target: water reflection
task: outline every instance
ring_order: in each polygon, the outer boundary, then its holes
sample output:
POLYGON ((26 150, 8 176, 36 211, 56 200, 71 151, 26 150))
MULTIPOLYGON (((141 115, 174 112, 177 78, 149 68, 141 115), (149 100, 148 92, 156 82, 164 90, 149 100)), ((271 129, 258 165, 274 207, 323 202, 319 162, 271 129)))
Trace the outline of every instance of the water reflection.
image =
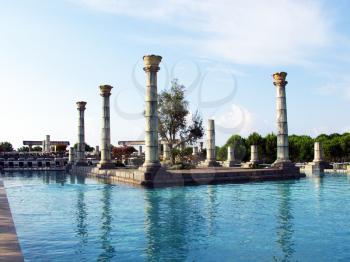
POLYGON ((76 223, 77 227, 76 231, 76 235, 78 239, 78 248, 77 246, 76 252, 80 254, 84 253, 84 249, 87 244, 88 240, 87 219, 87 209, 85 201, 85 187, 83 186, 85 183, 85 178, 81 176, 77 176, 77 183, 81 185, 78 186, 77 193, 77 200, 76 211, 77 209, 76 216, 76 223))
POLYGON ((209 235, 211 235, 215 233, 215 219, 217 212, 217 195, 216 191, 218 186, 208 185, 207 189, 208 199, 208 204, 207 208, 208 212, 208 227, 209 235))
POLYGON ((111 213, 111 194, 112 186, 107 184, 103 186, 102 195, 102 200, 101 198, 102 205, 101 228, 102 236, 101 234, 102 252, 98 257, 98 261, 111 261, 111 260, 114 256, 115 258, 116 252, 114 248, 111 243, 112 238, 111 235, 112 227, 112 223, 113 219, 111 213))
POLYGON ((161 194, 161 190, 149 190, 145 191, 145 229, 147 244, 145 252, 147 256, 147 261, 181 260, 185 260, 188 252, 188 245, 186 237, 187 231, 191 225, 190 221, 186 221, 189 212, 186 199, 185 189, 181 190, 175 189, 169 189, 169 194, 171 195, 165 197, 165 194, 161 194))
POLYGON ((36 176, 38 176, 38 177, 42 176, 43 182, 45 184, 49 184, 54 183, 59 184, 63 186, 67 181, 67 174, 62 172, 56 172, 52 171, 48 172, 44 171, 40 171, 43 172, 36 176))
POLYGON ((294 231, 293 226, 294 226, 293 221, 294 217, 293 216, 293 210, 291 202, 291 187, 293 182, 288 182, 286 183, 278 184, 278 190, 280 197, 280 201, 278 205, 277 224, 276 232, 277 234, 277 241, 276 241, 279 245, 281 249, 283 257, 279 258, 274 257, 275 260, 280 261, 290 261, 290 260, 295 252, 294 246, 293 235, 294 231))

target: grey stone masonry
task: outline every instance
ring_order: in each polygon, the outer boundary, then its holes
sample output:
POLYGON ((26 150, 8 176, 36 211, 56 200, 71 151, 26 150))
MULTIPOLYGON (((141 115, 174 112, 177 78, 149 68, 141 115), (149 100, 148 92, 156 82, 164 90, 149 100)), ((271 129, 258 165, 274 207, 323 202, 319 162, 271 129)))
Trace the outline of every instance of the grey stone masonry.
POLYGON ((144 70, 146 74, 146 86, 145 109, 145 161, 143 165, 143 169, 152 171, 157 169, 161 166, 160 164, 158 152, 159 148, 158 139, 158 119, 157 106, 158 102, 157 85, 157 72, 160 70, 159 65, 163 57, 156 55, 147 55, 143 57, 144 63, 144 70))
POLYGON ((101 158, 98 167, 102 169, 107 169, 116 167, 115 166, 111 160, 111 156, 110 133, 110 100, 111 90, 113 87, 109 85, 102 85, 98 88, 100 88, 100 94, 102 98, 102 118, 101 141, 101 158))
POLYGON ((207 132, 207 155, 205 163, 205 166, 210 167, 214 167, 219 165, 220 164, 216 161, 216 157, 215 138, 215 124, 213 119, 208 119, 207 132))
POLYGON ((224 166, 228 167, 232 167, 236 165, 239 161, 238 162, 235 158, 234 147, 235 146, 232 145, 228 146, 227 151, 227 161, 224 162, 224 166))
POLYGON ((163 161, 169 161, 170 159, 170 150, 169 146, 167 142, 164 142, 163 145, 163 161))
POLYGON ((314 158, 313 162, 320 162, 324 160, 323 157, 323 151, 322 146, 320 142, 315 142, 314 145, 314 158))
POLYGON ((258 151, 258 146, 256 145, 251 145, 251 157, 250 162, 253 163, 257 163, 259 162, 258 151))
POLYGON ((286 92, 285 88, 288 82, 286 80, 287 72, 278 72, 273 75, 274 84, 276 88, 276 109, 277 117, 276 115, 277 129, 277 158, 273 166, 280 167, 290 166, 291 164, 289 157, 288 131, 287 116, 286 92))
POLYGON ((86 105, 87 103, 83 101, 80 101, 75 104, 77 104, 78 114, 78 139, 76 155, 76 164, 82 164, 86 163, 85 158, 85 129, 84 118, 84 114, 86 107, 86 105))
POLYGON ((75 152, 74 147, 70 147, 69 152, 69 163, 72 164, 74 163, 75 159, 75 152))

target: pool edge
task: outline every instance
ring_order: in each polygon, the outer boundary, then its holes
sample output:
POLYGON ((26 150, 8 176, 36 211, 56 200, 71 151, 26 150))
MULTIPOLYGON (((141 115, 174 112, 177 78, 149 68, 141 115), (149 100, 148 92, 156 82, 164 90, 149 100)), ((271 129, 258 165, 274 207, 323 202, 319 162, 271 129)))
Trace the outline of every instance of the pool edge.
POLYGON ((24 261, 24 259, 18 239, 15 225, 13 220, 11 211, 7 197, 6 191, 2 180, 0 180, 0 261, 10 261, 8 262, 17 261, 24 261))

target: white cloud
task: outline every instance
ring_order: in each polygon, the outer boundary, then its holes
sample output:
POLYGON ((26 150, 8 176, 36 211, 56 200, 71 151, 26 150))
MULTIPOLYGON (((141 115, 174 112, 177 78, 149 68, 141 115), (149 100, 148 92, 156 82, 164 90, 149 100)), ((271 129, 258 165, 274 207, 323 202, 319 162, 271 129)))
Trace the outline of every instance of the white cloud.
POLYGON ((221 133, 225 138, 227 135, 238 134, 242 136, 247 136, 254 132, 258 132, 262 134, 274 131, 275 125, 271 123, 254 113, 253 113, 246 108, 240 105, 236 104, 232 104, 230 110, 223 114, 218 114, 212 118, 215 119, 217 133, 221 133))
POLYGON ((234 62, 244 64, 276 65, 297 64, 306 63, 319 48, 326 46, 331 38, 331 23, 323 7, 319 1, 303 0, 222 0, 214 1, 192 0, 151 0, 147 1, 125 0, 70 0, 84 5, 95 10, 142 19, 156 21, 163 24, 167 23, 193 33, 193 38, 189 40, 189 44, 193 45, 205 55, 222 57, 234 62))

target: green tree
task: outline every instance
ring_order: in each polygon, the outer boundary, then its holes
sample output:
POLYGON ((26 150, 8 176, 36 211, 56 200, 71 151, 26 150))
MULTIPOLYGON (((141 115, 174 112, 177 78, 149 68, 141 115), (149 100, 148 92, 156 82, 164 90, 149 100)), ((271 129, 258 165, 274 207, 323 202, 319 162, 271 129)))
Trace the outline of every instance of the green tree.
POLYGON ((29 152, 29 147, 23 146, 19 148, 16 150, 19 152, 29 152))
POLYGON ((42 151, 42 147, 38 146, 34 146, 32 149, 32 151, 37 152, 41 152, 42 151))
POLYGON ((182 144, 193 144, 204 135, 203 121, 197 110, 192 116, 192 120, 189 124, 187 118, 190 113, 188 109, 189 108, 189 104, 185 97, 185 87, 179 84, 177 79, 172 81, 171 88, 161 92, 158 99, 158 108, 159 128, 158 128, 160 137, 168 143, 170 151, 170 155, 172 163, 175 163, 174 149, 178 149, 182 144))
POLYGON ((11 143, 7 142, 1 142, 0 145, 0 152, 11 152, 13 151, 13 147, 11 143))
POLYGON ((276 160, 277 154, 277 136, 273 133, 271 133, 267 135, 264 137, 265 144, 264 142, 265 147, 264 150, 265 162, 268 163, 272 163, 276 160))
MULTIPOLYGON (((85 151, 88 152, 92 152, 94 149, 94 147, 92 147, 85 143, 85 151)), ((74 146, 75 151, 77 148, 77 142, 74 146)))
POLYGON ((246 156, 247 151, 246 144, 246 140, 240 136, 238 135, 232 135, 222 147, 217 148, 217 159, 221 161, 226 160, 227 160, 227 155, 228 147, 232 145, 234 149, 234 153, 236 160, 242 161, 246 156))

